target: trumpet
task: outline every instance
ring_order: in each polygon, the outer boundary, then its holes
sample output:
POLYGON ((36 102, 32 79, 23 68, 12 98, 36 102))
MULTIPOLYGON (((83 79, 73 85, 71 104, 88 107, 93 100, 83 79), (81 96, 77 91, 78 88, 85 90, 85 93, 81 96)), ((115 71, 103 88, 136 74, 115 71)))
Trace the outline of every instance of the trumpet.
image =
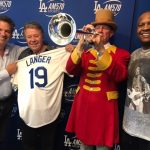
POLYGON ((74 38, 76 34, 76 33, 83 34, 86 36, 87 35, 92 35, 90 34, 97 35, 99 34, 93 30, 92 30, 88 32, 86 32, 81 29, 76 29, 76 24, 74 19, 69 14, 63 13, 59 13, 55 15, 54 15, 49 22, 48 27, 48 33, 50 38, 55 44, 63 46, 64 45, 66 45, 70 43, 74 38))
POLYGON ((76 33, 80 33, 86 35, 101 35, 98 33, 94 30, 86 31, 81 30, 83 29, 77 29, 76 33))

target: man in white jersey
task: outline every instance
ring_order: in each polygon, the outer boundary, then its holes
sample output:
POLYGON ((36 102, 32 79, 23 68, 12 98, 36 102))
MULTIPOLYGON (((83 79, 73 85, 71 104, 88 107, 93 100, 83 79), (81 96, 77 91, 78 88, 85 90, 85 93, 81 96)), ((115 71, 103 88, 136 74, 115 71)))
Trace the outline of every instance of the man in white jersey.
POLYGON ((12 88, 10 80, 11 79, 11 75, 17 70, 15 62, 17 60, 19 55, 22 50, 22 48, 16 45, 15 45, 8 43, 12 36, 12 35, 15 25, 11 18, 7 17, 9 16, 0 15, 0 150, 2 144, 3 146, 6 138, 6 133, 10 118, 12 109, 13 103, 15 99, 14 95, 12 91, 12 88))
POLYGON ((131 54, 131 58, 128 70, 129 70, 128 75, 128 84, 127 89, 131 91, 131 93, 127 92, 125 109, 124 113, 123 124, 123 128, 126 133, 121 137, 123 137, 121 141, 121 150, 150 150, 150 89, 149 91, 150 83, 150 64, 149 66, 150 58, 150 11, 148 11, 141 14, 138 20, 137 27, 137 34, 142 46, 142 47, 136 50, 131 54), (136 102, 140 97, 140 102, 136 103, 136 104, 140 110, 135 107, 130 107, 131 102, 136 102), (138 77, 137 74, 137 70, 138 72, 138 77), (134 89, 136 89, 137 93, 134 89), (132 97, 130 96, 133 95, 132 97))
POLYGON ((18 98, 19 114, 23 122, 23 126, 22 130, 23 134, 22 136, 23 146, 24 150, 37 150, 38 148, 41 150, 54 150, 54 143, 57 119, 60 112, 62 92, 63 85, 64 69, 68 58, 70 53, 66 52, 64 48, 59 48, 51 51, 52 48, 44 43, 44 35, 42 27, 36 22, 28 22, 24 27, 24 35, 27 42, 29 48, 22 52, 19 57, 18 66, 18 70, 16 74, 13 82, 18 84, 18 98))

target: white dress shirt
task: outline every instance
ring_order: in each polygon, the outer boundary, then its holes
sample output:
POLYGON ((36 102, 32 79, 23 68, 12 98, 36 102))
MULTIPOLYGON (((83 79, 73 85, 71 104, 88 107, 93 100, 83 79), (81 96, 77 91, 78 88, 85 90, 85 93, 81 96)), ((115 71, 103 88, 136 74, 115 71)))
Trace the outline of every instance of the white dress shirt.
POLYGON ((18 58, 18 57, 22 51, 23 51, 24 47, 16 46, 18 45, 8 44, 5 49, 4 55, 2 58, 0 55, 0 100, 3 99, 4 99, 10 95, 12 91, 12 88, 10 80, 11 78, 8 73, 6 69, 4 68, 6 68, 8 64, 15 62, 18 58))

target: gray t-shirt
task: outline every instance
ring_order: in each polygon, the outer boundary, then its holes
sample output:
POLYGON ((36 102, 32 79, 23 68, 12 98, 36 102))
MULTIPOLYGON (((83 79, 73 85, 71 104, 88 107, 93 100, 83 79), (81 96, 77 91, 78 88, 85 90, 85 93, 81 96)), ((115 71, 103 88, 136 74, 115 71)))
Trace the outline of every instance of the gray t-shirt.
POLYGON ((128 80, 127 91, 125 107, 123 122, 123 129, 129 134, 133 136, 141 138, 150 141, 150 49, 146 50, 144 50, 141 48, 138 49, 132 53, 130 63, 128 69, 128 80))

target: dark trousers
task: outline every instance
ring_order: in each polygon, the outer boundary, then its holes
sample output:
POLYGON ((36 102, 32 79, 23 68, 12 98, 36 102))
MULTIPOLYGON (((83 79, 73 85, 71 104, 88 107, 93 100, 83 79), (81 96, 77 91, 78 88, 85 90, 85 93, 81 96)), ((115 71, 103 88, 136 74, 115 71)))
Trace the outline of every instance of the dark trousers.
POLYGON ((22 142, 23 150, 53 150, 54 148, 55 137, 56 131, 56 127, 57 121, 54 122, 49 124, 38 128, 32 128, 28 126, 24 123, 23 122, 22 129, 22 142))
POLYGON ((120 142, 121 150, 150 150, 150 141, 149 141, 139 138, 131 136, 123 131, 121 135, 121 140, 120 142))
POLYGON ((0 143, 4 142, 6 140, 6 136, 7 130, 9 123, 12 110, 13 104, 15 101, 15 97, 12 93, 12 95, 6 99, 2 100, 0 100, 0 143))

